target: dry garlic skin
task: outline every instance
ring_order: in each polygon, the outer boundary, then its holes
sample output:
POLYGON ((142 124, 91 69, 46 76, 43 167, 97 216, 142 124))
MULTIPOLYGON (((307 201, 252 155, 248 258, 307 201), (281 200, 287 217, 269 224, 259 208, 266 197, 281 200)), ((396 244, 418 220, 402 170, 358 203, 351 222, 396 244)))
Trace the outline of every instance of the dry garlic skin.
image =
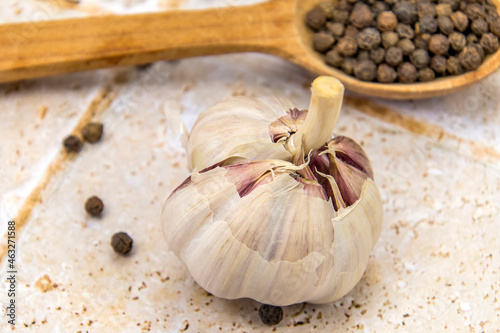
POLYGON ((374 208, 381 206, 381 200, 374 182, 368 178, 364 183, 362 191, 366 194, 353 205, 337 212, 320 185, 316 182, 303 179, 297 172, 297 167, 291 163, 277 160, 268 160, 211 168, 206 171, 194 172, 167 200, 162 213, 162 225, 164 234, 171 249, 186 265, 193 278, 206 290, 219 297, 231 299, 249 297, 266 304, 287 305, 303 302, 324 303, 338 299, 351 290, 361 277, 367 265, 369 253, 380 233, 381 221, 381 211, 374 208))
POLYGON ((241 98, 224 100, 200 115, 191 132, 188 144, 188 160, 193 172, 167 199, 162 214, 162 229, 170 248, 186 265, 193 278, 205 289, 216 296, 231 299, 249 297, 263 303, 283 306, 302 302, 327 303, 342 297, 354 287, 366 269, 370 252, 379 236, 382 223, 382 201, 374 181, 370 161, 361 147, 352 139, 342 136, 332 136, 341 108, 344 89, 340 81, 331 77, 319 77, 312 84, 309 110, 299 110, 285 100, 272 99, 264 100, 241 98))
MULTIPOLYGON (((271 158, 289 160, 292 156, 281 144, 270 141, 270 127, 273 122, 286 115, 293 107, 292 103, 285 99, 270 98, 256 99, 244 97, 234 97, 222 100, 202 113, 197 119, 192 130, 187 144, 188 166, 191 170, 195 168, 200 170, 217 163, 229 157, 243 161, 247 160, 262 160, 271 158)), ((282 126, 277 125, 273 127, 274 132, 283 131, 288 124, 282 124, 282 126)), ((286 131, 294 129, 286 128, 286 131)))

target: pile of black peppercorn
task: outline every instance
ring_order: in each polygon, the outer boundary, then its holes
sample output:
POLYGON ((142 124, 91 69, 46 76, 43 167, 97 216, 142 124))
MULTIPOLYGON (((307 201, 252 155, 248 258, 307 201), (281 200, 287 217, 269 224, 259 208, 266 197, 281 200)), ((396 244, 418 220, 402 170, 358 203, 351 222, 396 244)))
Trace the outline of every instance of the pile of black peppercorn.
POLYGON ((499 48, 500 26, 500 17, 492 0, 411 0, 407 1, 389 0, 338 0, 336 5, 331 1, 324 1, 307 13, 305 22, 315 33, 313 37, 313 49, 324 54, 326 63, 362 81, 375 81, 383 83, 401 82, 399 83, 427 82, 439 77, 459 74, 477 69, 483 61, 486 55, 496 52, 499 48))

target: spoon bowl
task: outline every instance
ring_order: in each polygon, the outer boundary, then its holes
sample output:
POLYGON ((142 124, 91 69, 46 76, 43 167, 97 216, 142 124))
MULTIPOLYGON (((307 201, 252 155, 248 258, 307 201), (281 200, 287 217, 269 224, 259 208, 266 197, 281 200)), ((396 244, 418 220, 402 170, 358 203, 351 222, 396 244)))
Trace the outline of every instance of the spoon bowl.
MULTIPOLYGON (((259 52, 271 54, 284 58, 318 75, 331 75, 341 80, 347 89, 366 95, 394 99, 414 99, 431 97, 450 93, 466 87, 494 72, 500 65, 500 51, 488 56, 477 70, 457 76, 442 77, 429 82, 409 84, 386 84, 361 81, 325 64, 322 55, 314 51, 312 45, 312 33, 305 24, 306 13, 322 0, 272 0, 253 5, 200 10, 175 10, 157 13, 116 16, 110 15, 64 20, 8 24, 0 26, 0 83, 79 71, 115 66, 143 64, 156 61, 177 59, 198 56, 240 52, 259 52)), ((494 0, 498 11, 500 0, 494 0)))

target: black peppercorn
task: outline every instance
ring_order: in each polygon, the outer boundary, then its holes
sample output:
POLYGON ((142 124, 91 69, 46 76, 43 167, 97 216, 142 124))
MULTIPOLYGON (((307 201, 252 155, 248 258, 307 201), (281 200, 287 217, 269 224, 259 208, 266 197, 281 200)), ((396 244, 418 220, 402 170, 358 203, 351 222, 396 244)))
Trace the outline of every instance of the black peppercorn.
POLYGON ((356 77, 360 80, 365 81, 372 81, 375 79, 377 70, 377 66, 376 65, 373 61, 369 60, 361 60, 363 61, 358 61, 354 69, 354 73, 356 77))
POLYGON ((384 11, 379 14, 377 18, 377 26, 380 32, 389 31, 393 31, 396 27, 398 23, 398 21, 396 17, 392 12, 388 11, 384 11))
POLYGON ((329 65, 337 68, 340 67, 343 61, 343 58, 335 48, 334 50, 330 50, 330 51, 326 53, 325 58, 325 62, 329 65))
POLYGON ((450 44, 450 43, 447 37, 441 34, 435 34, 434 36, 433 34, 429 42, 429 50, 435 54, 446 54, 448 51, 450 44))
POLYGON ((370 51, 370 59, 374 61, 376 64, 380 64, 384 61, 385 57, 385 50, 382 48, 378 47, 371 50, 370 51))
POLYGON ((357 62, 356 59, 348 57, 343 60, 340 66, 341 66, 341 68, 346 74, 351 75, 354 73, 354 69, 356 65, 357 62))
POLYGON ((84 139, 90 143, 94 143, 100 140, 102 136, 103 130, 103 125, 100 123, 93 122, 89 122, 82 128, 81 133, 84 139))
POLYGON ((447 72, 452 75, 458 75, 463 73, 463 69, 457 57, 451 56, 447 59, 447 72))
POLYGON ((391 47, 386 51, 385 58, 385 62, 390 65, 394 67, 402 63, 403 59, 403 53, 401 49, 397 47, 391 47))
POLYGON ((413 65, 418 69, 420 69, 428 66, 430 59, 429 55, 427 51, 428 50, 420 49, 415 49, 410 55, 410 60, 413 65))
POLYGON ((392 31, 385 31, 387 32, 383 32, 381 36, 382 40, 382 43, 383 47, 387 49, 391 47, 396 45, 399 40, 398 34, 392 31))
POLYGON ((489 31, 488 23, 483 19, 479 18, 472 21, 471 26, 470 26, 473 33, 474 33, 480 38, 481 36, 489 31))
POLYGON ((410 64, 412 63, 405 62, 398 66, 397 73, 398 81, 402 83, 412 83, 416 81, 417 79, 417 70, 414 65, 410 64))
POLYGON ((437 22, 438 20, 438 25, 439 29, 443 34, 448 35, 449 35, 454 31, 455 27, 452 21, 449 17, 445 16, 439 16, 437 22))
POLYGON ((469 33, 471 34, 467 35, 466 40, 467 38, 467 45, 469 45, 474 44, 479 42, 478 38, 477 37, 474 33, 469 33))
POLYGON ((345 27, 344 25, 340 23, 336 23, 328 22, 326 25, 328 33, 329 31, 333 36, 334 37, 338 39, 342 37, 344 34, 345 27))
POLYGON ((338 10, 343 10, 350 11, 352 8, 352 6, 348 1, 344 0, 340 0, 336 3, 338 4, 334 7, 338 10))
POLYGON ((421 18, 426 17, 424 16, 429 16, 433 17, 436 16, 436 9, 434 5, 429 2, 422 1, 417 3, 417 7, 418 17, 421 18))
POLYGON ((345 36, 338 41, 337 46, 338 53, 344 56, 351 56, 357 53, 358 46, 356 40, 353 38, 345 36))
POLYGON ((368 60, 370 59, 370 55, 369 51, 361 51, 358 53, 357 60, 358 62, 364 60, 368 60))
POLYGON ((440 74, 445 74, 447 66, 447 59, 442 55, 437 55, 433 57, 430 62, 430 67, 435 73, 440 74))
POLYGON ((450 5, 448 4, 437 4, 435 8, 436 14, 439 16, 447 17, 452 14, 453 11, 452 10, 450 5))
POLYGON ((349 11, 347 10, 335 9, 333 15, 333 22, 345 24, 349 21, 349 11))
POLYGON ((325 24, 327 19, 324 13, 321 9, 317 8, 315 8, 311 10, 306 14, 306 22, 309 27, 316 31, 320 30, 325 24))
POLYGON ((362 49, 366 50, 370 50, 378 46, 381 42, 381 37, 380 33, 377 29, 370 27, 371 28, 366 28, 361 31, 357 36, 356 40, 359 48, 362 49))
POLYGON ((406 24, 400 23, 399 23, 396 28, 396 32, 397 32, 400 38, 404 38, 413 39, 415 35, 415 32, 412 27, 406 24))
POLYGON ((390 10, 389 6, 384 2, 380 1, 376 1, 372 6, 372 11, 375 16, 377 16, 381 13, 390 10))
POLYGON ((399 22, 406 24, 414 24, 417 20, 417 10, 413 4, 409 2, 403 1, 401 2, 396 3, 393 9, 393 11, 397 18, 399 22))
POLYGON ((469 21, 467 17, 464 13, 460 11, 456 11, 450 15, 450 18, 458 31, 463 32, 466 30, 469 24, 469 21))
POLYGON ((258 313, 261 320, 264 324, 269 325, 276 325, 281 322, 281 321, 283 317, 283 312, 282 307, 264 304, 260 306, 258 313))
POLYGON ((360 29, 370 26, 374 18, 369 6, 361 2, 357 2, 354 7, 349 17, 349 19, 352 25, 357 28, 360 29))
POLYGON ((483 61, 485 57, 485 53, 481 45, 477 44, 474 44, 470 45, 470 46, 475 48, 481 59, 481 63, 483 61))
POLYGON ((315 33, 313 37, 313 48, 317 51, 323 53, 329 50, 335 41, 333 36, 327 32, 323 31, 321 32, 315 33))
POLYGON ((487 54, 492 53, 493 53, 498 50, 499 46, 499 42, 498 37, 491 33, 485 33, 481 38, 480 43, 479 43, 484 50, 487 54))
POLYGON ((500 38, 500 19, 498 18, 495 20, 490 21, 489 25, 490 31, 498 37, 500 38))
POLYGON ((82 148, 83 144, 79 137, 74 135, 70 135, 65 138, 63 142, 63 145, 68 152, 78 153, 82 148))
POLYGON ((100 216, 103 210, 104 206, 102 200, 96 196, 91 196, 93 197, 88 198, 85 203, 85 209, 87 213, 94 217, 100 216))
POLYGON ((459 55, 459 59, 460 63, 465 70, 468 71, 478 68, 481 63, 482 60, 480 55, 476 47, 472 46, 467 46, 461 51, 459 55))
POLYGON ((401 49, 403 53, 403 55, 407 56, 411 54, 415 49, 415 46, 413 42, 409 39, 405 38, 406 39, 403 39, 398 42, 397 47, 401 49))
POLYGON ((424 16, 419 20, 418 25, 420 32, 432 34, 436 32, 438 28, 438 23, 437 21, 434 17, 430 16, 424 16))
POLYGON ((484 7, 481 4, 477 3, 469 3, 466 7, 464 12, 469 19, 470 21, 474 20, 478 18, 486 18, 486 11, 484 7))
POLYGON ((450 47, 451 45, 452 49, 458 52, 460 51, 466 46, 467 42, 466 37, 461 33, 457 32, 453 32, 449 37, 450 47))
POLYGON ((438 0, 438 3, 441 4, 449 4, 452 10, 455 11, 459 9, 460 5, 460 0, 438 0))
POLYGON ((353 26, 351 25, 350 25, 346 27, 344 33, 344 37, 350 37, 355 38, 359 32, 359 30, 353 26))
POLYGON ((124 232, 118 232, 113 235, 111 241, 111 245, 114 251, 119 254, 126 255, 132 250, 133 242, 132 238, 126 233, 124 232))
POLYGON ((420 69, 418 72, 417 76, 419 81, 424 82, 426 82, 431 81, 435 79, 435 72, 431 69, 427 67, 426 68, 420 69))
POLYGON ((333 13, 336 8, 335 9, 335 4, 331 1, 322 1, 317 5, 317 9, 318 8, 323 11, 328 20, 333 18, 333 13))
POLYGON ((431 35, 429 34, 420 34, 415 38, 414 43, 416 48, 423 49, 427 50, 428 48, 429 42, 431 38, 431 35))
POLYGON ((377 81, 383 83, 392 83, 396 80, 397 76, 397 74, 394 68, 386 64, 382 64, 378 66, 377 71, 377 81))

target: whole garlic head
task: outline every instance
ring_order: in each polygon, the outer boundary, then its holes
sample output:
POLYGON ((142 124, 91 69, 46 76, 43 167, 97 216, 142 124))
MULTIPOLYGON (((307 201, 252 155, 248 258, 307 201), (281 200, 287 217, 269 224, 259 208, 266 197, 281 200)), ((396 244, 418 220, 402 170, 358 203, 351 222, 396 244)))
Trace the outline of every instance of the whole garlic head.
POLYGON ((290 102, 282 100, 265 101, 246 98, 224 100, 201 114, 192 130, 188 144, 188 159, 194 171, 168 198, 162 212, 163 231, 170 248, 186 265, 194 279, 206 290, 219 297, 231 299, 248 297, 263 303, 283 306, 302 302, 327 303, 342 297, 355 286, 366 269, 369 254, 380 234, 382 223, 382 201, 374 181, 370 162, 360 146, 351 139, 341 136, 331 137, 339 115, 343 96, 343 85, 333 77, 319 77, 313 82, 310 111, 294 109, 290 102))

